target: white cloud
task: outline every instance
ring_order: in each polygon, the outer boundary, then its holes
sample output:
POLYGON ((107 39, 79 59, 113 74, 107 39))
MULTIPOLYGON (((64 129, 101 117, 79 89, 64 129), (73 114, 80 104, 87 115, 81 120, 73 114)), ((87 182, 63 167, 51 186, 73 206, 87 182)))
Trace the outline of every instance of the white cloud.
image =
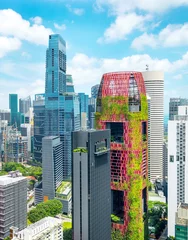
POLYGON ((181 6, 187 6, 188 4, 188 0, 141 0, 96 0, 95 7, 101 11, 104 7, 108 7, 110 12, 113 14, 118 15, 123 13, 132 11, 137 10, 143 10, 149 12, 158 12, 158 13, 166 11, 170 9, 175 8, 181 6))
POLYGON ((102 43, 103 42, 107 43, 114 42, 120 40, 126 39, 126 36, 135 30, 135 29, 142 30, 144 29, 144 25, 146 22, 151 20, 151 15, 141 16, 143 15, 138 15, 135 13, 131 13, 129 14, 124 14, 117 16, 117 17, 114 23, 112 23, 110 27, 105 30, 104 35, 103 37, 98 39, 98 43, 102 43))
POLYGON ((34 24, 41 25, 42 23, 42 18, 38 16, 31 18, 31 20, 34 24))
POLYGON ((64 24, 60 25, 56 23, 54 23, 54 27, 59 30, 65 30, 66 29, 66 25, 64 24))
POLYGON ((27 59, 28 59, 32 56, 27 52, 23 52, 22 51, 21 56, 27 59))
POLYGON ((21 15, 11 9, 7 9, 3 10, 0 10, 0 34, 6 36, 12 36, 21 40, 25 40, 32 43, 39 45, 47 45, 48 41, 48 36, 53 33, 51 29, 50 28, 46 28, 42 25, 36 25, 38 24, 31 25, 29 21, 23 19, 21 15))
POLYGON ((21 41, 20 40, 16 38, 12 38, 0 36, 0 58, 1 58, 7 54, 8 53, 12 51, 14 51, 20 49, 21 45, 21 41))
POLYGON ((183 74, 178 74, 174 76, 173 79, 180 80, 181 80, 183 76, 181 75, 183 74))
POLYGON ((70 4, 67 4, 66 6, 68 10, 76 15, 80 16, 84 14, 85 10, 82 8, 72 8, 70 4))
POLYGON ((168 25, 168 26, 160 31, 158 35, 149 34, 145 33, 142 35, 134 39, 132 43, 132 47, 136 49, 141 50, 145 47, 148 46, 154 48, 158 46, 169 47, 188 46, 188 23, 183 23, 185 24, 178 24, 180 25, 172 24, 168 25))

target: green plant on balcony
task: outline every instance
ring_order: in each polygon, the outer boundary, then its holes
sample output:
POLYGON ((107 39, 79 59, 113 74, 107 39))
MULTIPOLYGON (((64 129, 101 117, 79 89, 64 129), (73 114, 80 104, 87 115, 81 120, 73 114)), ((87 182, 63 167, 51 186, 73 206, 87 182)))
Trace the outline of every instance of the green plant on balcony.
POLYGON ((88 152, 87 148, 81 147, 77 148, 72 151, 74 152, 87 153, 88 152))
POLYGON ((115 214, 111 214, 111 218, 112 222, 115 222, 116 223, 121 221, 120 217, 116 216, 115 214))

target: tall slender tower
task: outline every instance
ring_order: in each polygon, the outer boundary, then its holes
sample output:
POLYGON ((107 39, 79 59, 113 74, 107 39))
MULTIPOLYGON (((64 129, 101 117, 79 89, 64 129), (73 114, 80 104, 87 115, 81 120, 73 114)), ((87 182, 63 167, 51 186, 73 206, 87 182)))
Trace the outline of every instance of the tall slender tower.
POLYGON ((49 36, 49 46, 46 53, 46 71, 45 94, 45 136, 59 136, 63 144, 63 164, 62 168, 63 172, 63 179, 65 180, 71 178, 71 131, 78 130, 80 129, 80 119, 79 100, 77 95, 73 92, 68 92, 66 88, 66 44, 62 37, 58 34, 54 34, 49 36))
POLYGON ((150 133, 148 137, 149 143, 148 147, 149 149, 149 154, 148 158, 149 166, 149 179, 153 181, 155 181, 157 177, 158 178, 163 179, 163 147, 164 125, 164 73, 159 71, 148 71, 141 73, 143 74, 146 90, 146 91, 150 98, 150 109, 149 116, 150 114, 149 121, 150 129, 150 133))
POLYGON ((112 212, 117 218, 112 217, 112 222, 113 228, 118 229, 125 235, 127 240, 144 240, 144 234, 143 213, 147 211, 147 180, 148 176, 147 153, 147 130, 148 108, 144 81, 141 73, 135 72, 117 72, 115 73, 108 73, 103 75, 99 89, 97 102, 96 123, 97 128, 102 129, 111 129, 111 185, 112 207, 112 212))

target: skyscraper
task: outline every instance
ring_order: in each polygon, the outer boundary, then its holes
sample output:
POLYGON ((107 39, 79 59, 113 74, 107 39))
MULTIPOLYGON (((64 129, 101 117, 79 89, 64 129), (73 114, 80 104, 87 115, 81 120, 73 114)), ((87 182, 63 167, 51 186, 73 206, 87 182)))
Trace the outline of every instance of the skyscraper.
POLYGON ((78 93, 80 104, 80 109, 81 123, 81 127, 82 129, 86 129, 87 128, 88 114, 88 97, 89 99, 88 95, 87 95, 84 93, 78 93))
POLYGON ((94 98, 89 98, 88 103, 88 126, 90 129, 94 129, 95 127, 95 120, 96 104, 96 99, 94 98))
POLYGON ((163 179, 163 152, 164 120, 164 74, 163 72, 151 71, 147 71, 142 73, 143 75, 146 89, 146 93, 148 94, 151 99, 150 100, 150 108, 149 117, 150 133, 148 137, 149 144, 148 147, 149 154, 148 158, 149 164, 149 179, 153 181, 157 178, 163 179))
POLYGON ((91 98, 95 98, 96 99, 98 95, 99 85, 99 84, 92 86, 91 91, 91 98))
POLYGON ((135 72, 118 72, 114 73, 108 73, 103 75, 99 89, 97 102, 96 125, 98 129, 111 129, 111 185, 112 207, 112 214, 118 218, 112 218, 112 224, 113 228, 118 229, 124 234, 125 232, 128 240, 144 240, 144 234, 143 213, 147 211, 147 188, 146 184, 148 176, 147 149, 147 130, 148 108, 144 80, 141 73, 135 72))
POLYGON ((111 223, 110 219, 111 207, 110 176, 110 130, 100 131, 94 131, 90 130, 88 131, 78 131, 72 133, 72 147, 73 151, 72 176, 73 209, 73 235, 75 240, 107 240, 111 240, 111 223))
POLYGON ((66 92, 70 93, 74 93, 75 91, 74 90, 74 86, 73 82, 72 75, 68 74, 66 74, 66 92))
POLYGON ((29 96, 25 98, 20 98, 19 101, 19 112, 23 114, 26 114, 29 110, 29 109, 31 106, 31 97, 29 96))
POLYGON ((10 172, 10 175, 0 176, 0 193, 1 199, 0 210, 1 208, 0 217, 0 240, 1 240, 8 236, 9 234, 9 228, 13 226, 14 226, 21 230, 25 228, 27 225, 27 178, 23 177, 17 170, 16 172, 10 172))
POLYGON ((188 105, 188 99, 184 98, 170 98, 169 107, 169 120, 174 120, 174 116, 178 114, 178 106, 184 106, 188 105))
POLYGON ((180 203, 188 203, 188 174, 187 176, 188 168, 188 149, 186 144, 188 137, 188 106, 178 106, 178 115, 174 117, 174 120, 169 120, 168 127, 168 234, 174 237, 175 233, 174 231, 175 227, 175 215, 177 208, 180 203))
POLYGON ((66 91, 66 44, 62 37, 58 34, 54 34, 49 36, 49 46, 46 53, 46 70, 45 93, 45 136, 59 136, 63 144, 63 175, 64 179, 70 178, 71 174, 71 131, 80 129, 80 116, 79 101, 78 96, 74 93, 66 91))
POLYGON ((13 125, 17 124, 18 122, 18 95, 16 94, 9 94, 9 108, 11 112, 11 119, 10 124, 13 125))
POLYGON ((45 94, 36 94, 35 96, 35 100, 33 101, 34 117, 34 144, 34 159, 39 162, 42 162, 42 138, 44 137, 44 133, 45 115, 45 94))

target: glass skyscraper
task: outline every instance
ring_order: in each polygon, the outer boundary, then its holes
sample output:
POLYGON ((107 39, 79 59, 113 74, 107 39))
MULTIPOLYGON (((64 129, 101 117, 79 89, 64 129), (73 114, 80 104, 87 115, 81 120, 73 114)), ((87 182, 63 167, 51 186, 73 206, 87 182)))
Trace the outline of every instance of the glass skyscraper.
POLYGON ((79 100, 77 95, 73 92, 67 92, 66 75, 66 44, 62 37, 58 34, 54 34, 49 36, 49 46, 46 53, 46 70, 45 93, 45 136, 59 136, 63 144, 63 176, 64 180, 70 178, 71 174, 71 131, 80 129, 80 119, 79 100))
POLYGON ((18 95, 16 94, 9 94, 9 108, 11 112, 11 116, 10 123, 12 125, 16 123, 17 122, 18 114, 18 95))

